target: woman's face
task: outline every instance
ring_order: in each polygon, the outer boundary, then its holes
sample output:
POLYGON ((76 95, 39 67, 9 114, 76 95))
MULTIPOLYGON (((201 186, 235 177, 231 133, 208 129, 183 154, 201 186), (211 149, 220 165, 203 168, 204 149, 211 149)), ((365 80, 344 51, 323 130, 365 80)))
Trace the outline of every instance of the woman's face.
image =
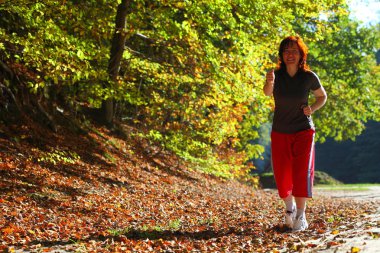
POLYGON ((290 43, 287 47, 284 48, 283 55, 282 54, 284 62, 287 67, 292 66, 292 65, 298 67, 301 58, 300 51, 296 43, 292 42, 294 43, 290 43))

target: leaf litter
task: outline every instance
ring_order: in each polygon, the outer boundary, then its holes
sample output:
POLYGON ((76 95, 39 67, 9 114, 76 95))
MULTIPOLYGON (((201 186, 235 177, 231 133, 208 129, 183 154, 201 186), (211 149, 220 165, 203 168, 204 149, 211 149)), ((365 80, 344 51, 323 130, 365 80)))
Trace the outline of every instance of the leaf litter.
MULTIPOLYGON (((299 233, 292 233, 282 225, 283 206, 275 191, 260 190, 236 180, 226 180, 192 170, 167 151, 156 152, 157 147, 136 137, 121 138, 117 133, 99 127, 85 135, 75 137, 72 133, 57 134, 49 133, 39 137, 38 141, 15 141, 11 138, 0 138, 0 251, 7 252, 309 252, 338 248, 346 243, 344 239, 366 234, 378 240, 378 232, 367 232, 379 227, 379 221, 374 221, 372 216, 378 213, 379 201, 362 201, 350 199, 334 199, 321 194, 309 201, 307 211, 309 230, 299 233), (61 151, 53 153, 66 157, 48 156, 52 150, 61 151), (68 150, 78 156, 70 157, 68 150)), ((32 135, 25 127, 16 130, 18 135, 32 135)), ((354 246, 351 252, 359 252, 361 246, 354 246)), ((31 140, 34 136, 22 140, 31 140)))

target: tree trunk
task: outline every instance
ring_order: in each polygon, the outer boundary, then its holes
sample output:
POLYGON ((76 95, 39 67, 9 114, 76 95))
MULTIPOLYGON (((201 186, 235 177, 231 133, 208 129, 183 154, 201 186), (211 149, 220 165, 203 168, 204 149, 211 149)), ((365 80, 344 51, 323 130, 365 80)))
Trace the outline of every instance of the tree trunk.
MULTIPOLYGON (((125 29, 126 25, 126 15, 129 13, 132 0, 122 0, 118 7, 115 22, 115 31, 113 36, 110 54, 110 58, 108 66, 108 72, 111 81, 113 85, 117 85, 117 78, 119 73, 121 61, 125 45, 126 39, 126 33, 125 29)), ((113 98, 109 98, 102 102, 102 110, 103 118, 106 124, 111 125, 113 121, 114 115, 114 103, 113 98)))

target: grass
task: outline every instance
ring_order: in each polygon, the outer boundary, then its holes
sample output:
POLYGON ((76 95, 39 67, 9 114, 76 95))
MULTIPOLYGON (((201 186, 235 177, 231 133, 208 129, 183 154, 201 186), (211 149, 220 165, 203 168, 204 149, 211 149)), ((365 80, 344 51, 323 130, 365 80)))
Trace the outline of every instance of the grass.
POLYGON ((367 183, 363 184, 350 184, 332 185, 316 185, 315 188, 325 190, 338 190, 361 191, 365 191, 370 189, 370 187, 377 186, 379 186, 380 188, 380 184, 374 184, 367 183))

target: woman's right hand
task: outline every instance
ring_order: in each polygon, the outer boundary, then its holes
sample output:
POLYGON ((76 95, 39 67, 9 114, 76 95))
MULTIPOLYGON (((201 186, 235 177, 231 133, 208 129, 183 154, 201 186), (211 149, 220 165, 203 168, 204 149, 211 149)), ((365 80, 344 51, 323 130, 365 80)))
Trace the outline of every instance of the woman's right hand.
POLYGON ((266 82, 263 89, 265 95, 270 96, 273 94, 274 85, 275 77, 274 71, 273 69, 268 72, 267 71, 266 78, 266 82))
POLYGON ((275 78, 274 69, 273 69, 269 71, 268 71, 266 75, 266 83, 269 84, 273 85, 275 80, 275 78))

